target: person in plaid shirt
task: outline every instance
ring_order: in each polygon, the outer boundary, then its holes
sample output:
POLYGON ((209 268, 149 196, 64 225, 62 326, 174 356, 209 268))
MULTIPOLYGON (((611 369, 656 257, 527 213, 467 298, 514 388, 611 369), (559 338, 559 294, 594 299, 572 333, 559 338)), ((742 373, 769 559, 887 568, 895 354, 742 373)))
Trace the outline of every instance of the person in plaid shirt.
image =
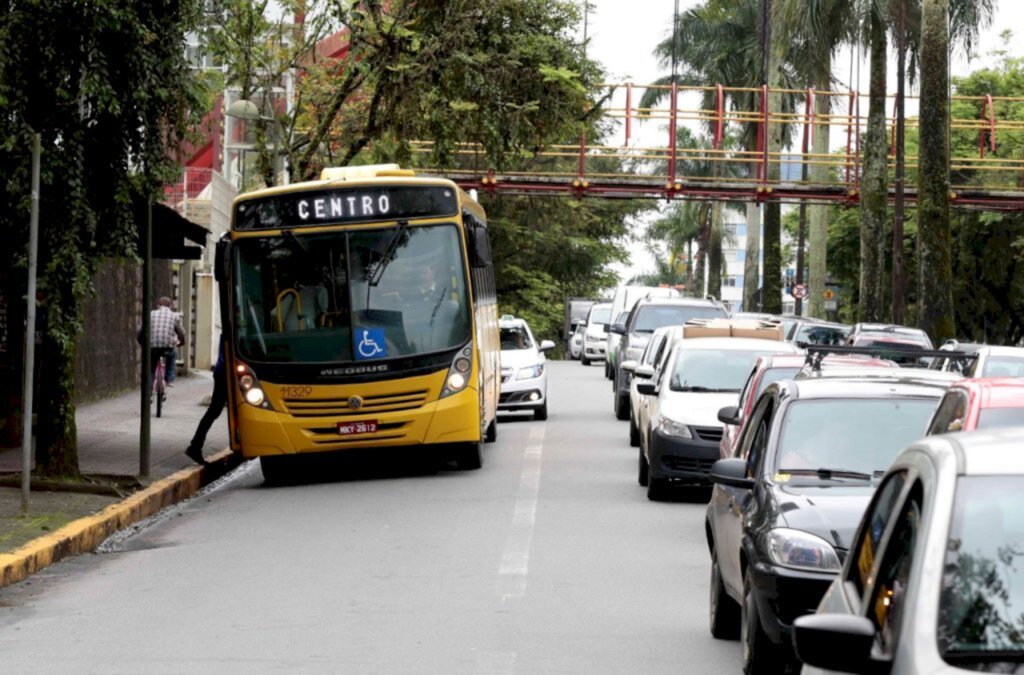
MULTIPOLYGON (((150 315, 151 327, 151 381, 157 367, 158 359, 162 358, 169 360, 177 346, 184 343, 185 335, 179 316, 171 310, 172 302, 169 297, 160 297, 157 303, 157 308, 151 311, 150 315)), ((164 365, 168 373, 175 367, 175 363, 171 362, 164 365)))

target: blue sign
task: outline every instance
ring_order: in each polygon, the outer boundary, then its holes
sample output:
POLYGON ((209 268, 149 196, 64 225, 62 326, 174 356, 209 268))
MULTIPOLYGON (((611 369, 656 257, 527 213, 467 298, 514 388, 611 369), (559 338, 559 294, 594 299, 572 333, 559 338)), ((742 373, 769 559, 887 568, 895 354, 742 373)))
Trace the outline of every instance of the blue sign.
POLYGON ((384 329, 377 328, 373 329, 358 328, 356 332, 357 339, 356 344, 356 360, 363 360, 387 358, 387 349, 384 329))

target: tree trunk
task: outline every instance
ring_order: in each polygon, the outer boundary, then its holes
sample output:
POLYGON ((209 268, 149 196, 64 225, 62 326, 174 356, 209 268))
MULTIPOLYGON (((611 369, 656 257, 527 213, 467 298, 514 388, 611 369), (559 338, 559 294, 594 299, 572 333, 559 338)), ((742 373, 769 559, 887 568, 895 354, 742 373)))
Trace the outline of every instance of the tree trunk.
POLYGON ((746 240, 744 266, 743 299, 743 310, 748 311, 756 311, 760 309, 758 299, 760 268, 759 270, 760 248, 760 206, 755 202, 748 202, 746 206, 746 240))
POLYGON ((722 240, 722 219, 723 203, 715 202, 711 208, 711 227, 708 260, 709 277, 707 294, 721 300, 721 288, 723 261, 722 240))
POLYGON ((36 359, 39 367, 34 406, 36 413, 36 475, 57 478, 74 478, 79 476, 74 396, 76 342, 74 336, 69 339, 59 331, 77 321, 79 305, 71 288, 72 284, 69 280, 59 298, 54 295, 47 298, 47 304, 58 301, 61 307, 44 307, 46 328, 42 332, 36 359))
POLYGON ((711 238, 711 222, 710 205, 706 202, 701 204, 698 210, 698 217, 700 224, 697 242, 697 250, 696 259, 694 263, 695 275, 694 285, 691 295, 699 298, 705 296, 705 271, 708 260, 708 254, 711 238))
POLYGON ((937 344, 941 339, 955 337, 952 295, 952 248, 949 208, 949 178, 948 29, 949 0, 923 0, 922 7, 920 74, 920 138, 918 192, 918 209, 919 290, 918 294, 919 324, 937 344))
MULTIPOLYGON (((772 200, 765 203, 762 306, 763 311, 774 314, 782 314, 782 283, 781 206, 779 202, 772 200)), ((769 125, 766 135, 769 151, 769 159, 767 173, 769 183, 777 183, 781 176, 781 160, 784 126, 778 115, 782 112, 782 93, 770 93, 769 98, 769 120, 775 115, 775 121, 769 125)), ((785 33, 781 30, 776 31, 773 27, 771 32, 775 34, 775 39, 770 39, 770 56, 768 72, 768 89, 778 92, 782 85, 782 72, 786 43, 783 37, 785 33)), ((778 20, 773 14, 772 23, 778 20)))
POLYGON ((887 44, 885 24, 878 12, 870 11, 870 65, 869 114, 865 145, 861 186, 860 235, 860 255, 861 259, 858 321, 875 322, 881 319, 882 266, 880 256, 881 237, 885 229, 887 206, 887 141, 885 116, 886 88, 886 60, 887 44))
MULTIPOLYGON (((808 293, 808 315, 817 318, 825 318, 824 292, 827 286, 828 206, 813 204, 808 206, 809 224, 808 240, 809 266, 808 293)), ((815 126, 812 150, 815 162, 825 161, 821 158, 829 153, 829 136, 830 124, 820 123, 815 126)), ((829 167, 821 164, 812 164, 809 171, 811 184, 825 184, 828 180, 829 167)), ((815 115, 820 120, 830 113, 830 105, 831 97, 819 95, 815 101, 815 115)), ((828 91, 831 84, 827 78, 816 85, 820 91, 828 91)))

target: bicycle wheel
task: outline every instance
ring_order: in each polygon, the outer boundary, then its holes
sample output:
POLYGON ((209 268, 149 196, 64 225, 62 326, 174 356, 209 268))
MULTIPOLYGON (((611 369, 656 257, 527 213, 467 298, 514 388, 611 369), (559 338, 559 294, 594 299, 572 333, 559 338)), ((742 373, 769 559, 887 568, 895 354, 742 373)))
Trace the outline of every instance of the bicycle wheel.
POLYGON ((162 413, 162 407, 165 396, 165 390, 166 384, 164 374, 164 368, 162 364, 157 369, 154 384, 156 388, 156 417, 161 417, 162 413))

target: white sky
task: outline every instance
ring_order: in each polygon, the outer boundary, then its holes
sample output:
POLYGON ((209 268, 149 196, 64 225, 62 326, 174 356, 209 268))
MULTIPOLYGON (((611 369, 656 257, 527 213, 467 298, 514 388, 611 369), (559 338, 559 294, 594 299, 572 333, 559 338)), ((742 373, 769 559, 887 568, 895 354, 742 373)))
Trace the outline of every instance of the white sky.
MULTIPOLYGON (((650 83, 665 73, 659 70, 653 52, 654 46, 669 35, 675 0, 588 0, 590 8, 588 31, 590 42, 588 55, 602 63, 608 72, 608 80, 612 82, 632 81, 637 84, 650 83)), ((963 75, 991 64, 992 59, 987 57, 988 52, 1002 46, 999 35, 1004 29, 1016 27, 1017 33, 1009 44, 1010 54, 1018 56, 1024 55, 1024 3, 1020 0, 996 0, 996 13, 992 26, 982 33, 977 51, 982 55, 969 61, 961 54, 955 55, 951 68, 952 75, 963 75)), ((662 145, 666 144, 665 131, 655 122, 647 122, 641 125, 634 124, 634 134, 639 144, 662 145)), ((624 279, 653 267, 650 257, 641 245, 632 245, 632 264, 627 268, 619 270, 624 279)), ((845 84, 849 79, 851 54, 847 49, 838 56, 836 77, 845 84)), ((867 55, 863 54, 860 70, 860 91, 867 91, 868 74, 867 55)), ((699 4, 699 0, 680 0, 680 12, 699 4)), ((891 91, 895 91, 895 63, 890 66, 891 91)), ((612 104, 624 108, 624 98, 612 104)))

